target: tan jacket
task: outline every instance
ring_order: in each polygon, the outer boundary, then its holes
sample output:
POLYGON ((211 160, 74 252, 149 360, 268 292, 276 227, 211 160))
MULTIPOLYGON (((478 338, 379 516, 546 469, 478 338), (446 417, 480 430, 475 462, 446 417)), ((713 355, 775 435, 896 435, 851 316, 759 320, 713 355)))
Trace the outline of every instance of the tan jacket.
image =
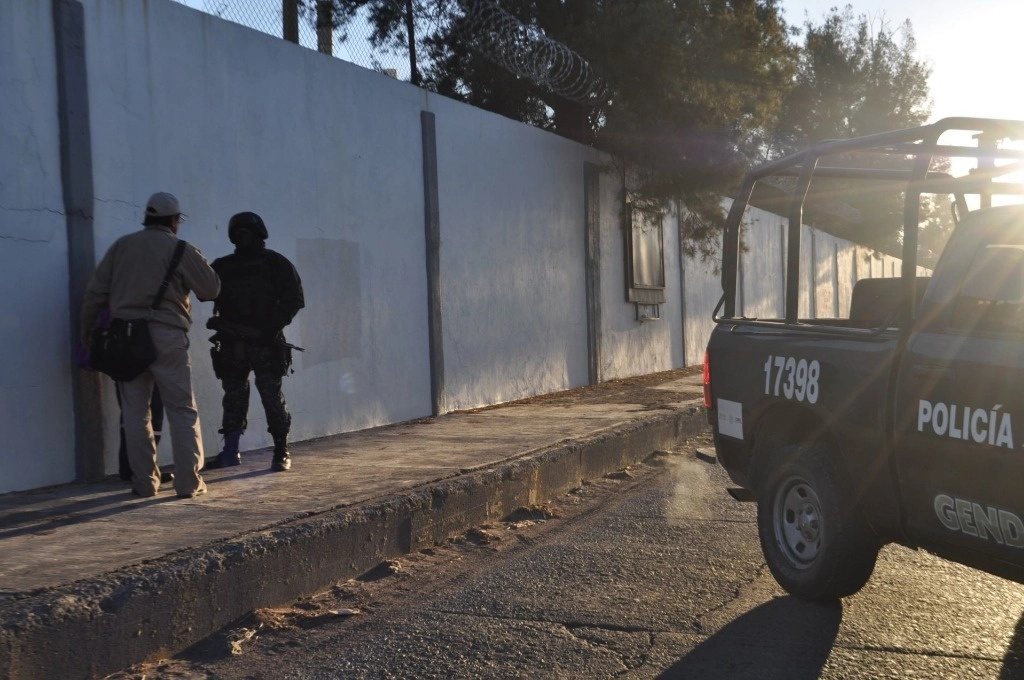
MULTIPOLYGON (((97 267, 87 287, 80 317, 80 330, 83 342, 87 343, 101 309, 109 305, 113 318, 136 319, 150 317, 150 308, 168 267, 179 239, 168 226, 154 225, 119 238, 109 249, 97 267)), ((193 292, 200 301, 214 300, 220 292, 220 279, 197 248, 188 243, 160 306, 153 313, 151 320, 188 331, 191 325, 189 292, 193 292)))

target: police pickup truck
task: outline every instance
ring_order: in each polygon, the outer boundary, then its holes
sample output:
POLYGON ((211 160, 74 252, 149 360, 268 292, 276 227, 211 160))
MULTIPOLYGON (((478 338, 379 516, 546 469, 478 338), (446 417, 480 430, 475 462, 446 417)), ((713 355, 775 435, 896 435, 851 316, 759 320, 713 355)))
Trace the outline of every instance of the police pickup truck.
POLYGON ((704 366, 705 403, 719 461, 739 488, 729 491, 740 500, 756 500, 758 533, 764 556, 773 576, 788 593, 810 600, 830 600, 856 593, 870 578, 880 548, 891 541, 1024 583, 1024 205, 1016 205, 1024 186, 1009 180, 1024 167, 1024 121, 948 118, 923 127, 822 143, 751 171, 732 204, 723 237, 722 298, 715 310, 704 366), (875 193, 890 186, 902 207, 902 263, 894 277, 853 281, 845 318, 814 318, 808 303, 811 276, 800 272, 810 261, 803 212, 816 195, 842 199, 864 183, 875 193), (783 281, 772 318, 754 318, 743 313, 743 292, 749 297, 759 282, 741 269, 761 257, 744 237, 744 218, 758 202, 757 187, 779 208, 783 249, 778 261, 783 281), (950 200, 955 228, 929 274, 918 262, 918 236, 923 220, 922 200, 950 200), (935 169, 968 164, 963 174, 935 169))

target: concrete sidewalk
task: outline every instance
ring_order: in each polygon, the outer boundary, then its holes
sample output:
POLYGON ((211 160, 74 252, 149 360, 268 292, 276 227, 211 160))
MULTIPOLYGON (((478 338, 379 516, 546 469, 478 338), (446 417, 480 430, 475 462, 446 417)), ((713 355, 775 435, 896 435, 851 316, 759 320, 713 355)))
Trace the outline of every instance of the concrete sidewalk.
POLYGON ((0 496, 0 678, 97 678, 141 661, 176 653, 254 609, 282 604, 368 570, 385 560, 429 546, 526 505, 540 503, 590 480, 634 463, 706 428, 698 367, 613 382, 484 409, 456 413, 294 444, 292 472, 269 473, 270 450, 245 453, 241 467, 203 473, 210 493, 190 500, 179 500, 167 484, 154 499, 137 499, 119 479, 0 496))

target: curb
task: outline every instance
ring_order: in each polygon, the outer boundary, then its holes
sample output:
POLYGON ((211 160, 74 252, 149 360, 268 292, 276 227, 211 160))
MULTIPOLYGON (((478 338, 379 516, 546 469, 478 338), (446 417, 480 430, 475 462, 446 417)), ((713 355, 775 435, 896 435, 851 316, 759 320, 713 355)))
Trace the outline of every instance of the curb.
POLYGON ((566 492, 584 482, 644 460, 655 450, 671 448, 681 439, 706 429, 704 406, 698 402, 581 439, 563 442, 516 458, 390 496, 332 510, 121 569, 105 575, 37 593, 0 605, 0 677, 12 680, 101 677, 140 662, 172 656, 257 608, 275 606, 324 589, 336 582, 362 574, 386 560, 435 545, 474 526, 506 516, 519 507, 538 503, 566 492))

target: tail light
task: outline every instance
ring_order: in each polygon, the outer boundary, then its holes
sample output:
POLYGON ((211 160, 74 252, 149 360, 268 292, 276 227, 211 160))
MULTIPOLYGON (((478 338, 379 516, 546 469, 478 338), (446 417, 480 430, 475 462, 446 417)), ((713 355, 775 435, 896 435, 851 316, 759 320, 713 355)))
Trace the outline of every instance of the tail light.
POLYGON ((705 408, 709 410, 712 409, 711 380, 710 365, 708 352, 705 351, 703 367, 703 386, 704 402, 705 408))

